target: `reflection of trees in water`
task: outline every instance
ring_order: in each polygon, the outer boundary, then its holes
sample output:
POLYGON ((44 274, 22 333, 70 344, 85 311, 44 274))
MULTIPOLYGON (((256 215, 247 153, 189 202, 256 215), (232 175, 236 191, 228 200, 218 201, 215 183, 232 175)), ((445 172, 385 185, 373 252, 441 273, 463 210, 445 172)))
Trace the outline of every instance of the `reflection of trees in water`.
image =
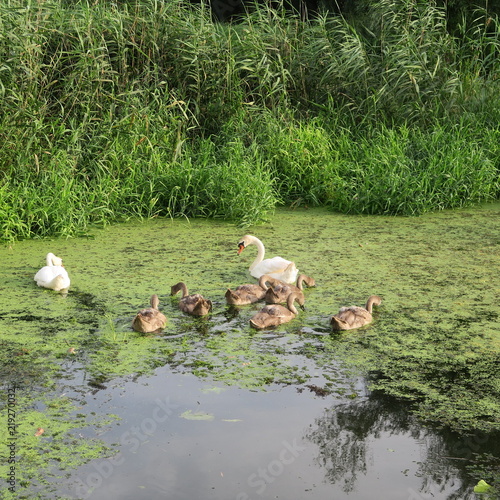
POLYGON ((475 498, 470 485, 480 479, 467 477, 466 467, 475 459, 478 451, 490 453, 494 450, 485 450, 486 445, 499 440, 491 437, 476 435, 466 437, 422 427, 409 413, 407 407, 388 398, 372 394, 368 399, 358 402, 352 402, 344 406, 337 406, 326 410, 324 415, 316 420, 317 427, 312 429, 306 434, 306 438, 319 447, 318 463, 325 468, 327 481, 340 485, 345 493, 353 491, 359 475, 368 473, 370 444, 384 434, 395 435, 404 434, 420 443, 425 453, 419 465, 418 475, 422 477, 422 483, 419 491, 408 490, 409 499, 422 500, 428 498, 447 498, 447 500, 465 500, 475 498))
MULTIPOLYGON (((367 456, 369 449, 369 439, 378 438, 382 432, 399 433, 408 431, 409 426, 408 417, 405 412, 389 409, 382 399, 372 397, 361 402, 352 402, 345 406, 336 406, 326 411, 325 415, 317 419, 317 428, 309 432, 306 437, 319 447, 318 461, 326 470, 326 478, 329 482, 342 484, 344 492, 352 492, 359 474, 367 474, 367 456)), ((415 428, 416 436, 411 435, 418 440, 420 430, 415 428)))

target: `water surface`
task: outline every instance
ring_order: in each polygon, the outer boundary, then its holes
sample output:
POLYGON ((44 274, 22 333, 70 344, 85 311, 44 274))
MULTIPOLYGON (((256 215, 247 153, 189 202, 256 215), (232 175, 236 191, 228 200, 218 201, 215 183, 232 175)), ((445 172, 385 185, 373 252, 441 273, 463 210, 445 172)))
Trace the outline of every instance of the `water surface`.
POLYGON ((473 486, 496 468, 500 454, 492 435, 474 432, 470 407, 484 407, 484 428, 493 429, 498 421, 487 412, 498 403, 493 383, 494 369, 484 379, 470 380, 484 391, 463 389, 457 379, 457 397, 446 399, 446 366, 436 367, 436 354, 454 369, 461 357, 468 368, 499 356, 500 206, 491 205, 474 209, 433 214, 417 218, 346 216, 320 210, 278 211, 271 223, 245 230, 223 222, 199 220, 160 220, 133 222, 95 230, 87 238, 25 241, 0 248, 0 333, 5 363, 0 375, 5 393, 15 386, 17 398, 16 494, 46 498, 212 498, 216 499, 285 498, 372 498, 375 487, 385 499, 474 499, 473 486), (238 239, 247 232, 262 238, 269 257, 278 255, 295 261, 300 271, 316 278, 317 288, 306 290, 306 309, 296 320, 273 331, 256 332, 248 327, 248 319, 261 305, 230 309, 223 300, 226 288, 253 281, 247 270, 257 251, 253 246, 236 255, 238 239), (373 324, 356 332, 331 333, 327 319, 343 305, 362 305, 373 292, 384 298, 373 324), (68 294, 39 289, 32 279, 49 250, 62 257, 73 282, 68 294), (214 310, 208 318, 194 319, 179 312, 169 287, 180 281, 214 301, 214 310), (170 320, 162 335, 143 336, 129 328, 135 312, 148 304, 151 293, 160 295, 160 308, 170 320), (434 407, 442 408, 438 422, 435 409, 415 406, 410 399, 399 402, 369 390, 367 383, 382 370, 395 394, 403 388, 436 397, 434 407), (468 434, 448 432, 446 421, 453 427, 470 425, 468 434), (473 470, 480 454, 491 456, 480 471, 473 470), (400 381, 389 372, 392 359, 400 381), (403 358, 410 368, 401 369, 397 362, 403 358), (33 437, 40 426, 45 433, 33 437))

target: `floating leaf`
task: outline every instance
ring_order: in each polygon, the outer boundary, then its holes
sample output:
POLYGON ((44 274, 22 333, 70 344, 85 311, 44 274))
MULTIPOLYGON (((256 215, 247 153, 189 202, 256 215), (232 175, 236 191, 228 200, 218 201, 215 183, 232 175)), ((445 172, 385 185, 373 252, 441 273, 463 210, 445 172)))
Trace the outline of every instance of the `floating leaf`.
POLYGON ((44 429, 40 427, 37 429, 37 433, 36 431, 35 436, 37 436, 37 437, 43 434, 44 433, 44 429))
POLYGON ((492 487, 483 480, 480 480, 476 486, 474 488, 474 492, 477 493, 484 493, 488 492, 491 488, 492 487))
POLYGON ((222 387, 212 386, 214 387, 205 387, 200 390, 204 393, 214 393, 219 394, 225 391, 226 389, 222 387))
POLYGON ((214 416, 211 414, 206 413, 202 412, 192 412, 191 410, 187 410, 180 415, 180 417, 189 420, 213 420, 214 416))

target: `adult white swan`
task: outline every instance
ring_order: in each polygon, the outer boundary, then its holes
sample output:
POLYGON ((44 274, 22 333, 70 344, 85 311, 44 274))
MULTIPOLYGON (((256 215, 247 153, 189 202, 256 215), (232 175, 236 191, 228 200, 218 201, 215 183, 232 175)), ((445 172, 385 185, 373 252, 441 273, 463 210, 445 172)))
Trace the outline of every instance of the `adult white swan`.
POLYGON ((293 283, 297 281, 298 270, 294 262, 278 257, 268 259, 264 259, 265 252, 265 248, 261 240, 251 235, 244 235, 238 244, 238 255, 249 245, 256 245, 258 250, 257 256, 249 268, 250 273, 254 278, 259 278, 263 275, 267 275, 273 278, 278 279, 287 283, 293 283))
POLYGON ((70 285, 70 279, 66 270, 62 264, 62 259, 56 256, 52 253, 48 253, 46 257, 46 266, 43 267, 35 274, 34 279, 39 287, 40 286, 58 291, 68 289, 70 285))

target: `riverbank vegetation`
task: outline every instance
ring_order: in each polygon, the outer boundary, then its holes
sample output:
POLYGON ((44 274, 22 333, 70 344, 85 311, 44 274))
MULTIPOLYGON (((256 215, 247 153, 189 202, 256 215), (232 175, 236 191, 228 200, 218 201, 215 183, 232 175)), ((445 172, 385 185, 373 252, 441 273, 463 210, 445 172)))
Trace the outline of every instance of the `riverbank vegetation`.
POLYGON ((90 224, 103 224, 133 217, 174 216, 226 218, 246 226, 266 219, 276 206, 325 206, 344 213, 411 215, 499 198, 500 117, 499 66, 500 30, 496 19, 480 11, 449 34, 445 12, 430 2, 380 0, 351 19, 326 13, 304 21, 295 16, 261 8, 233 23, 214 22, 207 7, 178 1, 86 2, 8 0, 0 5, 0 146, 0 239, 4 241, 50 235, 71 236, 83 233, 90 224))

